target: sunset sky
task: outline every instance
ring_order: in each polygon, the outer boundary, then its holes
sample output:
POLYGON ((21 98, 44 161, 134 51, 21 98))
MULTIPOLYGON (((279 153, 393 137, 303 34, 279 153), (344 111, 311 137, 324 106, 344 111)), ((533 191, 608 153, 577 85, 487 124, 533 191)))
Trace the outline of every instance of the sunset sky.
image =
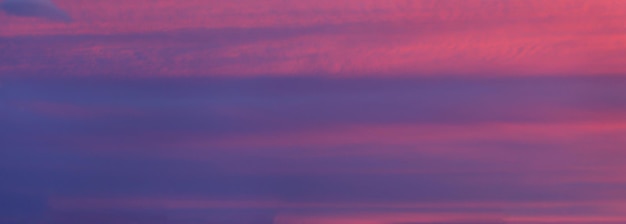
POLYGON ((126 0, 0 0, 0 224, 505 224, 626 224, 626 0, 126 0))

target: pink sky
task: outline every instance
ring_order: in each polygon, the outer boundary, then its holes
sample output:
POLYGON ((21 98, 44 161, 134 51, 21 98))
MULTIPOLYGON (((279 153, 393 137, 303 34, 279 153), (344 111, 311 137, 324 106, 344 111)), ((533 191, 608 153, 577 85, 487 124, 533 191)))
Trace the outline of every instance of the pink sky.
POLYGON ((54 46, 48 46, 43 53, 45 61, 32 61, 17 55, 3 55, 4 60, 16 60, 29 66, 1 65, 0 70, 8 73, 59 69, 58 64, 70 60, 83 62, 65 70, 77 75, 94 74, 93 67, 115 73, 132 67, 139 73, 163 76, 180 76, 184 75, 207 76, 291 75, 305 73, 323 73, 334 76, 395 75, 479 74, 484 75, 586 75, 620 74, 626 71, 623 52, 626 48, 626 39, 623 21, 626 14, 626 3, 620 0, 574 1, 513 0, 509 1, 488 0, 414 1, 341 0, 337 1, 176 1, 98 1, 63 0, 56 3, 75 19, 73 23, 43 22, 37 19, 2 16, 3 23, 0 35, 11 40, 26 35, 35 35, 35 40, 10 46, 11 51, 41 50, 41 43, 58 34, 54 46), (231 36, 216 40, 215 29, 231 29, 231 36), (97 35, 102 40, 94 41, 84 35, 97 35), (249 35, 264 35, 266 38, 250 38, 249 35), (73 35, 77 40, 70 40, 73 35))
POLYGON ((209 0, 137 0, 131 1, 57 0, 52 3, 29 0, 0 1, 0 149, 0 213, 0 221, 15 224, 180 224, 203 223, 236 224, 459 224, 626 223, 626 162, 626 65, 626 1, 618 0, 209 0))

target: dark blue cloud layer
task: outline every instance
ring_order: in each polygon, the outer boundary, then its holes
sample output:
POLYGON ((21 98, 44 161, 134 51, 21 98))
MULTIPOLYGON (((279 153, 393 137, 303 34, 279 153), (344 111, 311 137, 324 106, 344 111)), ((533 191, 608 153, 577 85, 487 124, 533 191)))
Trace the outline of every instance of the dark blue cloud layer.
POLYGON ((41 18, 53 21, 62 22, 71 22, 72 18, 64 11, 59 8, 50 1, 48 0, 6 0, 0 4, 0 8, 7 13, 12 15, 26 17, 32 17, 41 18))
MULTIPOLYGON (((0 92, 2 97, 0 135, 2 146, 0 161, 0 196, 28 192, 22 199, 2 200, 2 214, 22 220, 29 212, 52 223, 76 223, 98 219, 105 223, 116 223, 89 211, 78 214, 56 214, 51 218, 45 200, 51 196, 74 197, 94 197, 201 198, 213 200, 275 200, 298 203, 415 203, 502 201, 512 202, 579 201, 616 198, 599 192, 618 192, 623 184, 591 183, 531 184, 519 181, 531 175, 547 179, 578 174, 572 170, 515 172, 507 169, 500 164, 471 159, 440 157, 417 152, 398 157, 375 157, 364 154, 285 158, 278 154, 286 150, 278 147, 243 148, 230 151, 209 147, 195 160, 159 157, 159 153, 184 154, 186 149, 166 147, 169 143, 185 141, 187 136, 204 136, 207 140, 253 134, 285 133, 355 125, 388 125, 392 124, 468 126, 497 123, 542 124, 576 122, 607 122, 623 119, 626 81, 619 77, 462 78, 458 77, 399 79, 383 78, 337 79, 313 78, 256 78, 252 79, 168 78, 140 79, 95 78, 4 78, 0 92), (262 172, 247 174, 224 170, 220 164, 231 164, 252 169, 295 171, 291 173, 262 172), (351 167, 364 173, 333 173, 298 172, 316 167, 351 167), (367 173, 377 168, 420 169, 424 173, 367 173), (39 102, 70 106, 54 108, 27 106, 39 102), (552 110, 577 112, 551 114, 552 110), (618 117, 606 117, 607 112, 618 117), (78 111, 64 114, 63 110, 78 111)), ((494 139, 486 141, 449 143, 461 149, 467 146, 490 147, 512 156, 533 155, 564 160, 557 155, 571 146, 566 143, 534 143, 510 142, 494 139)), ((230 220, 223 223, 253 223, 235 217, 259 217, 259 223, 271 223, 272 211, 255 211, 251 213, 232 210, 240 215, 203 217, 207 220, 230 220)), ((181 223, 133 211, 124 211, 131 213, 126 220, 139 222, 181 223)), ((357 149, 380 151, 403 145, 344 145, 335 147, 337 151, 357 149)), ((318 150, 304 145, 289 150, 318 150)))

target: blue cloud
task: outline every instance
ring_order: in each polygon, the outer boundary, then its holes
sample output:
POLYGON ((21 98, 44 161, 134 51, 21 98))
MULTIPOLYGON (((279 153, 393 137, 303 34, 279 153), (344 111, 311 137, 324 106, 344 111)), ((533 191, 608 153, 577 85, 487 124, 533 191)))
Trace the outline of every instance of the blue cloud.
POLYGON ((27 17, 34 17, 41 18, 53 21, 62 22, 71 22, 72 18, 64 11, 56 6, 54 3, 49 0, 6 0, 0 4, 0 9, 8 14, 16 16, 27 17))

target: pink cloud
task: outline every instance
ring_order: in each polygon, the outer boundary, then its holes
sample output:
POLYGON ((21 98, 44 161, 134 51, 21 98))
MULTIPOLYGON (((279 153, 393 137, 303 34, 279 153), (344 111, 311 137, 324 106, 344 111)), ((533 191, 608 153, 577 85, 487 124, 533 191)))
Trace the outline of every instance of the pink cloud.
MULTIPOLYGON (((175 34, 176 30, 229 28, 248 29, 287 29, 300 28, 306 35, 290 37, 279 37, 248 43, 234 43, 223 45, 219 48, 204 48, 197 42, 195 50, 184 50, 188 44, 162 34, 144 45, 129 39, 97 46, 96 52, 92 43, 70 41, 60 44, 57 50, 42 52, 51 59, 41 62, 49 64, 30 63, 25 69, 17 64, 0 66, 7 74, 54 70, 60 64, 67 64, 78 59, 87 60, 84 64, 73 64, 69 69, 70 73, 88 75, 96 72, 117 74, 123 71, 155 76, 210 75, 243 76, 323 73, 342 76, 351 75, 393 74, 428 75, 452 74, 491 75, 577 75, 618 74, 626 72, 623 60, 613 56, 622 49, 626 49, 626 40, 620 32, 625 13, 622 1, 553 1, 526 0, 508 1, 393 1, 389 2, 353 0, 317 2, 313 4, 303 2, 263 1, 240 1, 236 3, 223 1, 147 2, 118 2, 114 1, 86 2, 68 0, 58 2, 78 16, 78 23, 70 25, 47 24, 29 25, 27 21, 9 23, 0 36, 11 36, 29 34, 63 34, 67 35, 96 34, 116 35, 161 32, 175 34), (327 32, 309 32, 314 27, 336 27, 327 32)), ((19 56, 4 55, 8 61, 20 61, 19 56)), ((41 48, 31 49, 40 53, 41 48)))
MULTIPOLYGON (((387 21, 451 21, 464 22, 480 21, 484 23, 502 22, 507 23, 514 22, 531 23, 538 22, 549 27, 552 21, 569 21, 569 24, 580 27, 585 27, 594 22, 603 21, 618 22, 624 12, 624 2, 617 0, 594 1, 582 0, 571 1, 561 0, 547 2, 539 0, 518 0, 502 2, 498 1, 458 0, 442 2, 434 0, 403 0, 382 2, 374 0, 352 0, 304 2, 288 2, 273 0, 261 2, 248 0, 234 2, 217 0, 209 1, 194 0, 174 3, 166 0, 152 1, 143 0, 130 2, 119 1, 89 2, 78 0, 59 0, 58 4, 78 16, 82 24, 73 25, 70 29, 60 30, 49 24, 36 27, 14 27, 3 32, 10 33, 31 32, 42 28, 50 32, 101 32, 105 33, 126 32, 187 28, 295 26, 316 24, 387 21)), ((611 24, 602 22, 601 27, 611 24)))
POLYGON ((562 209, 583 206, 591 206, 604 209, 610 209, 623 208, 623 202, 619 200, 593 201, 545 201, 523 202, 491 201, 485 201, 475 202, 471 201, 461 202, 293 202, 281 200, 221 200, 197 198, 193 198, 133 197, 124 198, 118 197, 99 198, 95 197, 52 197, 48 199, 48 203, 55 211, 69 211, 85 209, 96 209, 100 210, 119 209, 137 210, 148 209, 154 210, 167 209, 203 209, 226 208, 253 209, 254 208, 305 209, 325 208, 328 209, 344 209, 348 208, 359 209, 385 208, 392 209, 422 209, 426 208, 453 209, 467 209, 471 208, 490 209, 494 208, 513 209, 517 208, 528 209, 562 209))
POLYGON ((322 0, 318 1, 250 0, 143 0, 129 1, 57 0, 58 6, 77 19, 71 25, 0 14, 0 77, 10 102, 0 108, 10 116, 0 117, 5 124, 0 129, 9 148, 0 161, 9 168, 7 184, 0 187, 41 195, 55 194, 47 203, 52 210, 64 212, 114 210, 128 211, 267 210, 276 211, 275 224, 341 224, 492 223, 626 223, 624 202, 626 126, 624 87, 626 36, 623 31, 626 3, 621 0, 393 0, 322 0))
POLYGON ((331 203, 299 202, 291 202, 276 200, 222 200, 155 198, 67 198, 57 197, 49 199, 49 204, 54 212, 66 212, 88 210, 101 210, 122 209, 128 211, 141 211, 217 209, 274 209, 280 211, 275 215, 274 223, 290 224, 295 223, 348 223, 371 224, 412 223, 557 223, 612 223, 625 221, 626 217, 618 215, 623 208, 623 201, 562 201, 510 202, 443 202, 409 203, 402 202, 390 203, 369 203, 365 202, 353 203, 335 202, 331 203), (559 211, 575 209, 581 207, 586 207, 591 209, 577 214, 564 214, 559 211), (365 210, 369 212, 330 212, 339 209, 365 210), (540 211, 544 211, 537 214, 531 214, 517 211, 540 211), (479 210, 472 212, 464 212, 454 211, 459 210, 469 209, 479 210), (427 212, 422 209, 438 209, 438 212, 427 212), (606 214, 602 216, 593 213, 601 211, 606 214), (389 211, 375 211, 371 209, 385 209, 389 211))

